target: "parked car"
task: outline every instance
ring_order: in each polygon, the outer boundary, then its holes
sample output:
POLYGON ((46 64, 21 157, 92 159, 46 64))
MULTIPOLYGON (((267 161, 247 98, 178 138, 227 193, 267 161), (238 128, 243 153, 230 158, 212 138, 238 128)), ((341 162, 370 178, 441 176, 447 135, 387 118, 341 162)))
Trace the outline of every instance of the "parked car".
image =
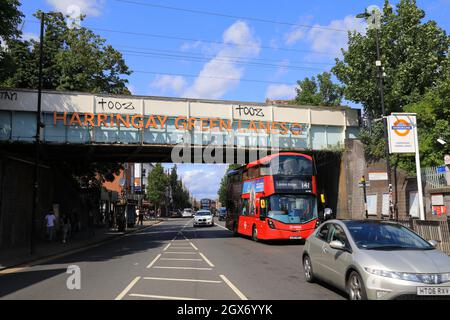
POLYGON ((376 299, 407 299, 433 296, 450 297, 450 257, 435 248, 437 244, 434 240, 427 241, 411 230, 397 223, 384 221, 364 220, 329 220, 319 226, 311 236, 306 239, 303 255, 303 271, 307 282, 311 282, 318 278, 333 285, 349 294, 349 298, 353 300, 376 299))
POLYGON ((175 218, 182 217, 182 213, 180 211, 176 210, 175 211, 171 211, 170 213, 170 217, 175 218))
POLYGON ((218 220, 221 221, 226 219, 226 216, 227 212, 225 207, 222 207, 218 209, 218 220))
POLYGON ((207 225, 212 226, 214 225, 214 218, 210 210, 198 210, 194 217, 193 226, 195 227, 203 225, 207 225))
POLYGON ((182 213, 182 217, 185 218, 190 218, 194 216, 193 210, 190 208, 185 208, 182 213))

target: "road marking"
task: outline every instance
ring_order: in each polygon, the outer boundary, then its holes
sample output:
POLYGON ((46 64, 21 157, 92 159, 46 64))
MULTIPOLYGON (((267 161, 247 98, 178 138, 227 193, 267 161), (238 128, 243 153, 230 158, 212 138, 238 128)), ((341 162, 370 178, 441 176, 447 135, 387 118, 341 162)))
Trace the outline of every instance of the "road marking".
POLYGON ((164 249, 162 250, 165 251, 170 247, 171 243, 168 243, 164 249))
POLYGON ((175 249, 192 249, 190 246, 188 247, 189 246, 177 247, 174 246, 170 248, 175 249))
POLYGON ((167 260, 182 261, 202 261, 202 259, 198 259, 194 258, 190 259, 191 258, 162 258, 159 260, 167 260))
POLYGON ((198 249, 193 243, 189 241, 189 243, 195 250, 199 250, 198 249))
POLYGON ((161 254, 158 254, 146 268, 151 268, 154 264, 161 256, 161 254))
POLYGON ((210 260, 206 258, 206 256, 202 253, 200 252, 199 254, 206 262, 209 266, 214 267, 214 266, 210 261, 210 260))
POLYGON ((229 287, 238 295, 241 300, 248 300, 246 296, 235 286, 223 275, 220 275, 220 276, 229 287))
POLYGON ((192 279, 173 278, 167 278, 149 277, 144 277, 145 280, 156 280, 173 281, 192 282, 212 283, 222 283, 222 281, 218 280, 210 280, 192 279))
POLYGON ((211 268, 206 268, 188 267, 177 267, 159 266, 153 266, 153 268, 162 269, 171 269, 188 270, 208 270, 208 271, 213 269, 211 268))
POLYGON ((140 279, 142 277, 138 276, 133 280, 131 282, 115 299, 116 300, 121 300, 131 289, 140 279))
POLYGON ((135 294, 130 294, 130 296, 138 297, 151 298, 161 299, 176 300, 203 300, 201 299, 185 297, 166 296, 154 295, 136 294, 135 294))
POLYGON ((171 254, 169 253, 176 254, 197 254, 197 252, 172 252, 166 251, 168 252, 164 252, 164 254, 171 254))
POLYGON ((222 226, 218 224, 215 224, 215 226, 217 226, 225 230, 230 231, 232 230, 227 229, 227 228, 222 226))

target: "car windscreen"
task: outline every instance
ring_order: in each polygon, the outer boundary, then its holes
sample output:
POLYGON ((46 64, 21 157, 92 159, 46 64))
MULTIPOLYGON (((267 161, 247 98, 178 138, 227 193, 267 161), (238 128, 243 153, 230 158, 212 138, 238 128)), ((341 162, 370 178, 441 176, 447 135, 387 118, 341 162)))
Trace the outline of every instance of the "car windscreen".
POLYGON ((402 225, 390 223, 351 221, 346 221, 345 224, 358 248, 370 250, 431 250, 435 248, 432 245, 415 233, 402 225))
POLYGON ((211 212, 205 211, 200 211, 196 213, 196 216, 210 216, 211 214, 211 212))

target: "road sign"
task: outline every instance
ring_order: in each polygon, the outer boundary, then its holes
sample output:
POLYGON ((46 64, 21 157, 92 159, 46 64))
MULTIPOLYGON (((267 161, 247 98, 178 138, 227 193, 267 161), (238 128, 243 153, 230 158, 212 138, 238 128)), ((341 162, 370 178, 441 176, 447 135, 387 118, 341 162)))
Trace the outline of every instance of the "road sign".
POLYGON ((389 149, 390 153, 416 153, 416 147, 414 137, 414 132, 416 129, 416 115, 401 115, 397 114, 395 115, 388 116, 388 127, 389 149))

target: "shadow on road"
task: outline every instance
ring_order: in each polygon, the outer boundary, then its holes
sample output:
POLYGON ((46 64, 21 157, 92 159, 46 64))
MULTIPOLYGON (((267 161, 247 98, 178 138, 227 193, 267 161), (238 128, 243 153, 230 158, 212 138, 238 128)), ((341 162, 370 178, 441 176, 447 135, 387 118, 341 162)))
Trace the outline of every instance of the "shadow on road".
POLYGON ((3 297, 9 294, 13 293, 17 291, 31 286, 35 284, 49 279, 59 275, 66 272, 67 269, 59 268, 60 269, 47 270, 31 271, 19 272, 7 274, 0 276, 0 297, 3 297))

